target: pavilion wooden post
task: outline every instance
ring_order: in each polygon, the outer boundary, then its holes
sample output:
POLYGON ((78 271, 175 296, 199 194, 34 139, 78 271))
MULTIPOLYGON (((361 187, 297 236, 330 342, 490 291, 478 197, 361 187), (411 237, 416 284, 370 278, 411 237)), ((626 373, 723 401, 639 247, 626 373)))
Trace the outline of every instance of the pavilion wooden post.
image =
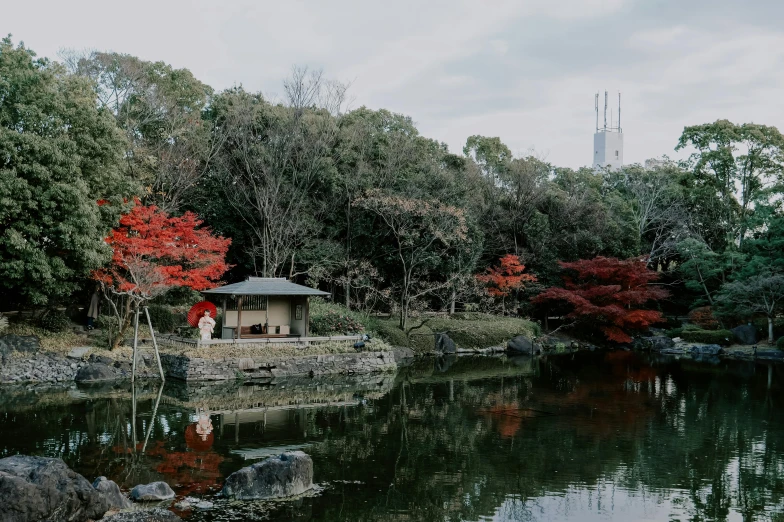
POLYGON ((165 382, 165 376, 163 371, 162 366, 161 360, 153 327, 149 313, 148 309, 145 305, 144 309, 149 327, 155 353, 160 375, 162 382, 165 382))
POLYGON ((222 329, 220 333, 220 339, 223 339, 223 329, 226 325, 226 316, 227 304, 227 300, 226 296, 223 297, 222 306, 222 316, 221 327, 222 329))
POLYGON ((241 329, 242 323, 241 319, 242 313, 242 295, 238 296, 238 302, 237 306, 238 310, 238 318, 236 331, 237 337, 235 338, 240 339, 241 339, 241 329))

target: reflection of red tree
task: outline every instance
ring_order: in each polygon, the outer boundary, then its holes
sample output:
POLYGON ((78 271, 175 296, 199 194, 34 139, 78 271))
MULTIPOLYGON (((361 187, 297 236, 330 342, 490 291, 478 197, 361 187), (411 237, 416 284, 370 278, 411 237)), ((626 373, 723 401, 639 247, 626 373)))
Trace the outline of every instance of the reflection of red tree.
MULTIPOLYGON (((190 449, 185 451, 170 451, 164 447, 164 441, 160 440, 147 447, 145 455, 159 461, 154 470, 161 474, 165 482, 173 486, 178 495, 187 495, 193 493, 203 493, 221 483, 223 476, 218 468, 225 458, 210 449, 214 439, 214 434, 210 433, 205 440, 198 434, 195 423, 186 428, 185 434, 186 444, 190 449)), ((116 446, 112 450, 119 454, 131 453, 134 449, 116 446)), ((137 444, 136 453, 141 453, 142 444, 137 444)))
POLYGON ((195 451, 207 451, 211 448, 214 441, 214 435, 211 431, 206 434, 199 434, 197 428, 197 424, 195 423, 188 426, 185 431, 185 435, 186 445, 191 449, 195 451))

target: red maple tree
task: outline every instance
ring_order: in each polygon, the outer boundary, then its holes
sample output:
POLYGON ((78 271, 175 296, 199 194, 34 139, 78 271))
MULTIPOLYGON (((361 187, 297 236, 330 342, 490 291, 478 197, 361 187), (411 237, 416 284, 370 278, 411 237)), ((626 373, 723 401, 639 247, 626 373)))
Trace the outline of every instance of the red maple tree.
POLYGON ((499 266, 491 267, 487 269, 485 273, 476 275, 476 279, 487 286, 487 292, 492 296, 502 298, 502 305, 505 309, 505 299, 514 291, 523 289, 526 283, 538 281, 533 274, 524 274, 525 266, 521 261, 520 257, 513 254, 507 254, 499 259, 499 266))
POLYGON ((564 302, 571 306, 572 310, 567 317, 587 321, 597 325, 609 340, 621 343, 631 341, 628 330, 645 330, 652 324, 663 321, 661 312, 640 308, 647 303, 665 298, 669 294, 665 289, 651 285, 659 276, 655 271, 648 269, 645 258, 634 258, 623 260, 604 257, 597 257, 590 260, 580 260, 573 262, 559 262, 560 266, 570 274, 563 276, 565 287, 551 287, 533 299, 534 303, 564 302))
POLYGON ((198 290, 206 289, 218 281, 228 268, 224 258, 232 240, 214 236, 208 228, 199 228, 202 222, 194 213, 186 212, 182 217, 173 217, 154 206, 142 206, 137 203, 128 213, 121 216, 119 224, 106 239, 113 251, 111 263, 106 267, 94 273, 94 277, 112 294, 124 296, 125 308, 119 312, 114 302, 110 300, 120 323, 120 330, 113 347, 119 343, 130 325, 132 310, 143 302, 162 294, 172 287, 183 286, 198 290))

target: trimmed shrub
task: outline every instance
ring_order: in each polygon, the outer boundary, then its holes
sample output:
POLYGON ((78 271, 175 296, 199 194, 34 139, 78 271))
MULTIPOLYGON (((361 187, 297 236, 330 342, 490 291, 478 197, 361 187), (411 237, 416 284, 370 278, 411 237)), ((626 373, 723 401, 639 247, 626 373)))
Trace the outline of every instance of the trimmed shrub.
POLYGON ((776 345, 778 349, 784 351, 784 335, 777 340, 777 341, 776 345))
POLYGON ((685 330, 681 332, 680 337, 687 342, 694 342, 710 344, 717 344, 723 346, 727 346, 733 343, 734 335, 730 330, 685 330))
POLYGON ((364 325, 347 314, 342 314, 333 310, 329 310, 322 314, 310 316, 310 330, 313 335, 352 334, 361 332, 365 329, 364 325))
POLYGON ((64 332, 70 327, 70 320, 65 312, 57 309, 49 309, 39 318, 39 325, 45 330, 55 333, 64 332))
POLYGON ((323 299, 316 298, 311 300, 310 304, 309 313, 310 333, 313 335, 328 335, 352 333, 357 333, 366 331, 367 318, 360 313, 354 312, 339 304, 328 302, 323 299))
MULTIPOLYGON (((163 333, 170 333, 174 330, 175 324, 175 319, 173 314, 169 308, 159 305, 153 305, 148 307, 151 322, 156 330, 163 333)), ((146 316, 142 313, 140 320, 141 323, 146 323, 146 316)))
POLYGON ((720 324, 714 315, 712 308, 708 305, 703 307, 699 307, 692 310, 688 313, 689 320, 704 330, 717 330, 720 328, 720 324))

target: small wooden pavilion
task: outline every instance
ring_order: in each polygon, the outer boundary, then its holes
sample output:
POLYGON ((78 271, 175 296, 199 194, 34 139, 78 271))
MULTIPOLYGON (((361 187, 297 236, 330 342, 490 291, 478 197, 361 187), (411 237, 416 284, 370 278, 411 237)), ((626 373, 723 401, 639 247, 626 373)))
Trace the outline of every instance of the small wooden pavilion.
POLYGON ((293 283, 284 278, 248 277, 247 281, 226 285, 201 292, 206 298, 222 308, 223 326, 219 338, 226 339, 280 338, 293 337, 309 337, 309 297, 314 296, 328 296, 329 293, 293 283))

